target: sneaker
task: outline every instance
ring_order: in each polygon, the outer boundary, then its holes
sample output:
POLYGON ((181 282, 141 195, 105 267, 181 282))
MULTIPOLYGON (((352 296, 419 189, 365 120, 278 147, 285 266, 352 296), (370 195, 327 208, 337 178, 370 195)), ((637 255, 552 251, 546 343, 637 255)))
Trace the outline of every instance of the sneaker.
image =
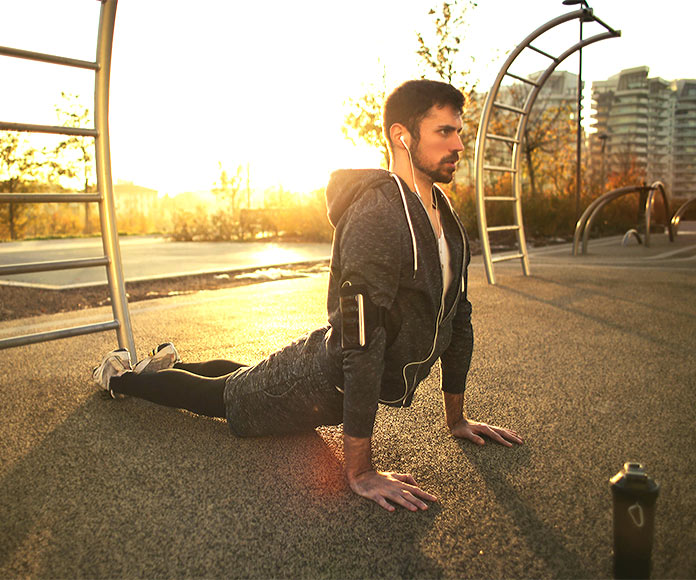
POLYGON ((100 365, 94 368, 92 375, 94 381, 107 391, 112 398, 115 398, 113 391, 110 388, 110 381, 111 377, 120 375, 127 371, 131 371, 131 361, 130 354, 127 349, 121 348, 108 353, 100 365))
POLYGON ((177 363, 182 362, 173 344, 168 342, 161 344, 150 352, 149 356, 139 361, 132 370, 136 373, 150 373, 172 368, 177 363))

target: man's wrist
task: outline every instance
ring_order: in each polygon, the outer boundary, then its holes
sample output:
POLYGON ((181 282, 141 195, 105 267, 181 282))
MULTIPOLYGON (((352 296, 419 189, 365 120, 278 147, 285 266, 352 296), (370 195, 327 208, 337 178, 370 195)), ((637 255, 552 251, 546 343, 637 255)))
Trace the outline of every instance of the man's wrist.
POLYGON ((371 437, 363 438, 354 437, 344 434, 345 475, 349 483, 357 480, 362 474, 373 471, 371 459, 371 437))
POLYGON ((460 421, 465 420, 463 410, 463 394, 455 394, 443 392, 445 414, 445 418, 447 426, 451 431, 460 421))

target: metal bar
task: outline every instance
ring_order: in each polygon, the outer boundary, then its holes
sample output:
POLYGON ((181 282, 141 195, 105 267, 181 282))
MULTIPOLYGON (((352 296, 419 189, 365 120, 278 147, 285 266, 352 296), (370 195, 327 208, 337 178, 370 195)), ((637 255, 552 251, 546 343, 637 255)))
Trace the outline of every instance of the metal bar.
POLYGON ((656 181, 651 184, 648 196, 646 200, 644 216, 646 233, 645 234, 645 246, 650 247, 650 232, 652 216, 652 206, 653 208, 655 194, 659 192, 662 197, 665 210, 665 215, 667 219, 667 226, 670 242, 674 242, 674 235, 671 221, 669 217, 671 214, 671 197, 660 181, 656 181))
POLYGON ((527 112, 523 109, 502 103, 498 102, 493 102, 493 106, 497 108, 502 109, 523 115, 527 112))
POLYGON ((109 128, 108 118, 109 114, 109 90, 112 48, 117 0, 102 0, 100 15, 96 61, 99 65, 95 73, 95 125, 98 134, 95 141, 97 185, 98 190, 103 193, 103 198, 99 205, 103 249, 110 262, 106 268, 114 319, 120 323, 117 329, 117 334, 119 346, 128 349, 134 361, 137 358, 126 294, 118 236, 111 170, 109 128))
POLYGON ((483 201, 517 201, 517 198, 513 196, 485 196, 483 201))
POLYGON ((80 193, 66 194, 22 193, 20 194, 0 194, 0 202, 13 203, 48 203, 97 202, 101 201, 101 194, 88 194, 80 193))
POLYGON ((487 228, 488 232, 509 231, 519 230, 519 225, 504 225, 502 226, 492 226, 487 228))
POLYGON ((484 165, 482 169, 490 171, 509 172, 514 173, 518 170, 517 169, 510 167, 497 166, 489 165, 484 165))
POLYGON ((489 139, 515 144, 519 143, 519 140, 515 138, 500 135, 490 134, 490 133, 485 136, 489 139))
POLYGON ((516 254, 502 256, 499 256, 491 258, 491 261, 494 263, 511 260, 516 259, 522 259, 525 257, 523 253, 520 253, 516 254))
POLYGON ((56 134, 63 135, 91 137, 97 137, 98 133, 96 129, 69 127, 54 126, 22 123, 16 123, 0 121, 0 130, 28 132, 56 134))
MULTIPOLYGON (((560 57, 556 58, 532 46, 532 42, 543 34, 559 25, 577 18, 587 17, 585 8, 559 16, 549 21, 532 32, 511 52, 500 70, 485 100, 479 123, 475 147, 475 163, 477 216, 486 273, 489 284, 495 284, 495 280, 489 240, 486 227, 487 223, 485 212, 485 191, 484 172, 486 168, 484 159, 489 125, 493 106, 505 75, 525 82, 529 81, 508 72, 512 64, 524 49, 528 47, 551 59, 553 63, 536 81, 528 96, 523 110, 530 111, 541 88, 549 76, 560 62, 579 48, 606 38, 620 36, 620 32, 614 31, 594 36, 572 47, 560 57)), ((513 185, 516 199, 515 212, 515 221, 520 227, 517 232, 523 260, 523 268, 525 275, 529 275, 529 265, 522 217, 520 172, 513 173, 513 185)), ((529 115, 520 115, 515 139, 521 143, 529 115)), ((513 143, 512 165, 515 170, 520 170, 520 150, 519 143, 513 143)))
POLYGON ((534 86, 538 86, 537 82, 527 78, 508 72, 506 72, 505 75, 520 81, 534 86))
POLYGON ((107 322, 99 323, 62 329, 58 330, 7 338, 5 339, 0 339, 0 350, 8 348, 22 346, 59 339, 66 338, 110 330, 119 330, 119 325, 118 321, 115 320, 107 322))
POLYGON ((677 236, 679 226, 681 221, 681 218, 689 207, 692 205, 696 205, 696 197, 693 197, 681 205, 675 212, 670 221, 674 235, 677 236))
POLYGON ((62 270, 103 266, 108 265, 108 258, 105 256, 95 258, 88 258, 67 260, 39 262, 16 264, 0 266, 0 275, 9 275, 62 270))
POLYGON ((26 59, 34 61, 68 66, 86 69, 97 70, 98 64, 93 62, 70 58, 35 52, 3 46, 0 46, 0 55, 26 59))
POLYGON ((534 51, 554 61, 555 62, 559 62, 557 58, 542 50, 537 48, 530 44, 527 47, 534 51))
POLYGON ((574 235, 573 250, 573 255, 578 255, 578 243, 582 235, 582 253, 587 254, 587 245, 592 223, 596 215, 607 203, 625 195, 640 192, 642 188, 639 186, 630 186, 613 190, 602 195, 588 206, 583 214, 577 222, 574 235))
POLYGON ((604 22, 599 18, 594 15, 594 13, 591 14, 592 19, 609 31, 611 33, 616 36, 620 36, 621 35, 621 31, 620 30, 616 30, 611 27, 604 22))

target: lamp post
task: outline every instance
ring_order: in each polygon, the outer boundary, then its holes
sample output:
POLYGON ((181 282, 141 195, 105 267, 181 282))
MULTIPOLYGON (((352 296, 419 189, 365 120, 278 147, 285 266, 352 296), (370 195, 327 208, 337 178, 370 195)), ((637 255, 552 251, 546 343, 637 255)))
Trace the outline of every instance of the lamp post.
MULTIPOLYGON (((577 111, 576 115, 577 119, 576 150, 576 191, 575 198, 576 222, 580 219, 581 172, 582 152, 582 128, 581 124, 582 118, 582 47, 579 50, 579 64, 577 90, 577 111)), ((562 5, 581 5, 581 8, 591 14, 591 10, 585 0, 563 0, 562 5)), ((580 19, 579 32, 579 39, 581 43, 583 39, 583 24, 587 17, 583 15, 580 19)))

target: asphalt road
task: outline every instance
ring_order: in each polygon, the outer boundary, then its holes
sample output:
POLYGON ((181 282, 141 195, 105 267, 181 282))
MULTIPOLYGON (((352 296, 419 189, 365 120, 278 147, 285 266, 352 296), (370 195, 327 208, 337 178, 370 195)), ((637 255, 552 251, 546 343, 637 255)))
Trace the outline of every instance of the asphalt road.
MULTIPOLYGON (((692 482, 696 467, 696 268, 665 268, 669 256, 648 267, 632 267, 595 247, 593 255, 580 260, 551 253, 532 262, 532 277, 523 277, 515 264, 496 266, 497 286, 487 285, 479 258, 469 274, 476 344, 467 390, 468 416, 512 427, 525 437, 525 445, 510 450, 490 443, 480 448, 451 439, 444 426, 436 371, 420 387, 412 409, 380 409, 374 439, 375 466, 411 472, 423 487, 440 498, 424 513, 388 512, 352 494, 343 481, 341 429, 323 429, 303 437, 239 440, 230 435, 225 423, 132 400, 108 400, 89 380, 90 368, 116 343, 113 332, 6 350, 0 354, 0 392, 4 401, 0 433, 0 577, 77 578, 611 578, 611 499, 608 482, 626 460, 639 460, 660 484, 654 548, 654 578, 696 578, 696 488, 692 482)), ((186 361, 228 357, 252 363, 298 335, 324 322, 326 277, 321 275, 132 304, 136 344, 141 353, 164 340, 173 340, 186 361)), ((80 316, 83 321, 109 318, 108 308, 0 323, 0 332, 42 330, 80 316)))
MULTIPOLYGON (((172 276, 236 270, 325 259, 330 256, 330 244, 310 243, 242 242, 173 242, 160 237, 141 237, 120 237, 120 243, 125 280, 131 281, 172 276)), ((103 255, 100 238, 16 242, 0 244, 0 264, 18 264, 48 261, 98 257, 103 255)), ((0 281, 51 288, 75 287, 107 283, 105 267, 88 268, 7 276, 0 277, 0 281)))

